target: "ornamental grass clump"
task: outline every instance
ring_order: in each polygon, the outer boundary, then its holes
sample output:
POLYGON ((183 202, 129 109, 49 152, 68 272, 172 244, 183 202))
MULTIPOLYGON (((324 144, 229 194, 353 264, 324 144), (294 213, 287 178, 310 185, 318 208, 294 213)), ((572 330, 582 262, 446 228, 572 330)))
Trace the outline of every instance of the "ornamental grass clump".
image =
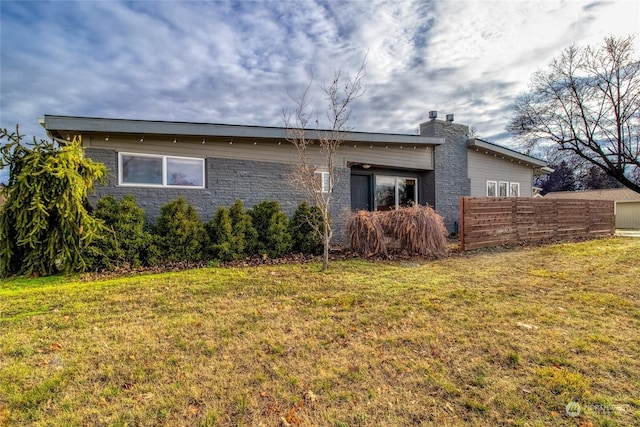
POLYGON ((416 206, 400 208, 396 210, 386 212, 381 218, 383 228, 390 231, 393 238, 398 239, 400 248, 406 250, 409 254, 413 254, 426 257, 441 257, 446 251, 446 239, 447 231, 442 217, 435 212, 431 207, 415 205, 416 206))
POLYGON ((387 248, 385 242, 385 233, 379 220, 379 216, 380 212, 359 211, 352 214, 348 221, 348 239, 351 249, 361 255, 367 257, 377 255, 387 255, 387 248))
POLYGON ((351 249, 364 256, 377 256, 403 252, 411 256, 417 256, 437 258, 443 256, 446 252, 446 239, 447 231, 442 217, 431 208, 427 206, 416 205, 409 207, 403 207, 391 211, 377 212, 360 211, 351 216, 348 223, 348 235, 351 249))

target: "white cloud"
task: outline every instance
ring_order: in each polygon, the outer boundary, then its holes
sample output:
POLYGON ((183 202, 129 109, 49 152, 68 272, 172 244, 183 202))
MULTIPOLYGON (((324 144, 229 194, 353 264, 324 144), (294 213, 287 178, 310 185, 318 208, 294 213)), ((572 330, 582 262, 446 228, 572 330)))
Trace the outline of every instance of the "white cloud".
MULTIPOLYGON (((281 126, 281 109, 291 104, 287 94, 300 95, 312 71, 317 84, 331 80, 335 69, 355 70, 367 51, 367 93, 355 106, 351 126, 360 131, 413 132, 430 110, 456 114, 456 121, 474 126, 483 137, 504 143, 510 104, 535 72, 571 43, 598 43, 607 35, 626 35, 640 28, 639 6, 636 1, 598 2, 569 1, 427 2, 419 0, 398 2, 381 0, 372 2, 89 2, 65 3, 1 2, 2 52, 0 126, 12 128, 18 122, 27 133, 43 136, 35 117, 54 114, 281 126)), ((313 90, 314 106, 321 110, 326 102, 316 84, 313 90)))
POLYGON ((549 1, 480 2, 474 1, 437 2, 437 18, 429 48, 429 69, 425 74, 440 70, 447 70, 438 75, 433 102, 456 114, 457 120, 477 127, 480 134, 491 138, 503 134, 510 110, 510 105, 519 92, 526 90, 529 78, 537 69, 544 68, 554 56, 573 43, 600 43, 606 34, 625 35, 638 30, 640 22, 637 3, 625 2, 594 4, 576 1, 561 2, 549 1), (615 16, 632 16, 624 20, 610 19, 615 16))

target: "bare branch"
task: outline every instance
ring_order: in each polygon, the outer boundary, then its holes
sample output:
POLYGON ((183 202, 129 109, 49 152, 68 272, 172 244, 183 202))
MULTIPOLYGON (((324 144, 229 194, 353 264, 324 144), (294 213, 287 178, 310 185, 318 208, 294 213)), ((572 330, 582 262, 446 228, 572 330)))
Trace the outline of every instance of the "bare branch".
POLYGON ((312 77, 300 98, 290 97, 294 103, 293 110, 283 110, 283 120, 287 133, 287 140, 296 147, 298 155, 298 164, 290 177, 293 185, 304 192, 312 205, 318 208, 322 216, 322 227, 317 228, 324 246, 323 269, 328 268, 328 255, 333 232, 330 220, 330 213, 333 200, 334 189, 339 182, 339 171, 336 164, 336 155, 345 138, 352 105, 365 92, 363 81, 365 76, 366 56, 354 78, 348 78, 344 83, 339 70, 335 72, 331 84, 321 86, 328 100, 327 118, 330 124, 329 129, 319 129, 317 117, 313 128, 311 121, 313 115, 309 110, 311 102, 309 92, 313 81, 312 77))
POLYGON ((637 178, 640 165, 640 59, 634 58, 633 36, 623 38, 606 38, 602 46, 581 48, 576 46, 569 47, 557 58, 552 61, 546 71, 539 71, 532 76, 529 91, 518 98, 514 106, 514 112, 507 129, 528 148, 541 144, 552 143, 560 150, 575 153, 589 163, 595 165, 627 187, 640 192, 640 182, 637 178))

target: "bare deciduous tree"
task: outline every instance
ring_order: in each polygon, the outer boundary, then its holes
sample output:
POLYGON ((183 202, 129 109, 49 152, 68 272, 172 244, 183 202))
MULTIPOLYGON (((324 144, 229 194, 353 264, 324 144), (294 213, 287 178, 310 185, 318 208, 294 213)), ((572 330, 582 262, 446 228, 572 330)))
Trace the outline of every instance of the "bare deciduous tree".
POLYGON ((538 71, 532 77, 529 91, 517 98, 514 114, 507 128, 511 133, 520 138, 530 147, 540 143, 551 142, 561 150, 571 151, 587 162, 600 168, 623 185, 640 192, 639 170, 640 164, 640 59, 634 58, 633 35, 625 38, 606 37, 603 45, 598 48, 570 46, 557 58, 553 60, 546 71, 538 71))
POLYGON ((319 209, 322 219, 322 224, 310 223, 320 237, 324 247, 322 269, 327 270, 329 263, 329 253, 333 231, 330 214, 334 199, 333 189, 338 185, 339 179, 336 163, 336 154, 344 141, 348 129, 347 125, 350 115, 353 102, 364 94, 365 90, 363 84, 366 63, 364 59, 359 69, 352 78, 348 76, 344 83, 340 71, 336 71, 331 84, 321 87, 328 100, 327 116, 329 123, 328 129, 320 129, 318 118, 314 120, 310 107, 310 98, 309 93, 313 80, 312 79, 300 98, 291 97, 296 107, 283 113, 283 119, 287 133, 287 140, 295 146, 300 160, 291 177, 294 185, 306 194, 313 206, 319 209))

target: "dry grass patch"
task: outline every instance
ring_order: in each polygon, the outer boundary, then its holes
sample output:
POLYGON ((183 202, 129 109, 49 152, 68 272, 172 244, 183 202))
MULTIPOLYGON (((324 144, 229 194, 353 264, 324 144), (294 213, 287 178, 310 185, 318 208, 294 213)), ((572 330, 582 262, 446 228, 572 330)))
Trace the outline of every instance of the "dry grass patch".
POLYGON ((304 425, 308 426, 493 425, 627 426, 640 423, 640 343, 637 332, 640 325, 639 240, 614 239, 497 253, 481 253, 426 263, 371 263, 360 261, 334 262, 330 271, 322 274, 316 264, 250 268, 206 269, 78 284, 60 279, 0 283, 0 425, 164 425, 213 426, 304 425), (571 401, 579 402, 583 412, 575 418, 565 415, 565 405, 571 401))

